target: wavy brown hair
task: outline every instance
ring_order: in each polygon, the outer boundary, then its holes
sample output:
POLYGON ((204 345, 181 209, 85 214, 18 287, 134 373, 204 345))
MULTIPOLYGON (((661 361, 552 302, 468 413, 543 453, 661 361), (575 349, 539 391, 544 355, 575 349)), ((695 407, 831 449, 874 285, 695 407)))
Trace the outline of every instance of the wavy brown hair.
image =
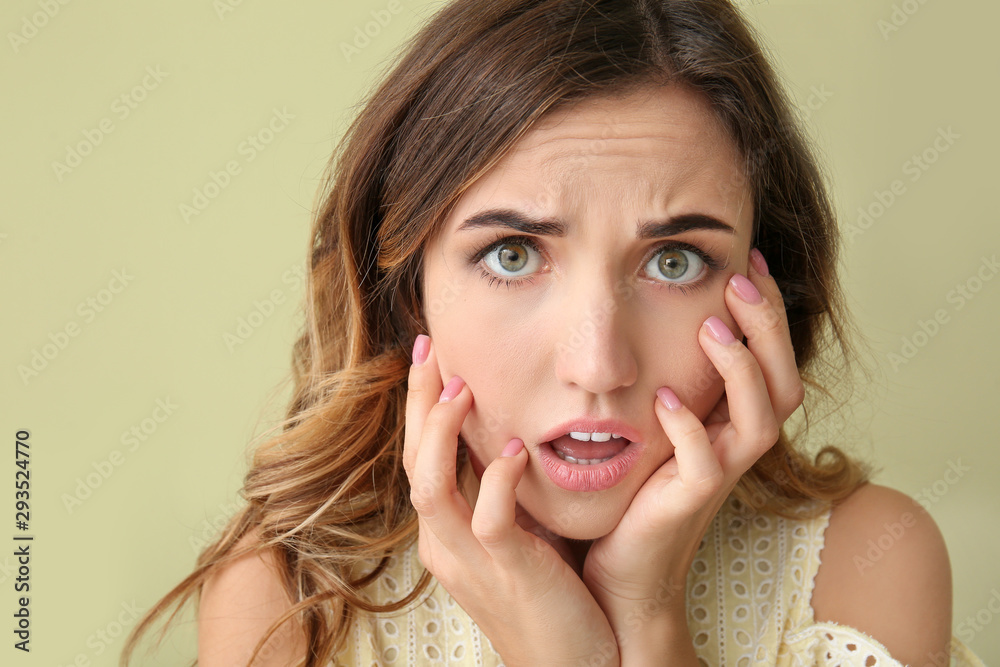
MULTIPOLYGON (((410 594, 385 608, 371 603, 363 589, 381 573, 390 555, 412 544, 418 529, 402 464, 406 382, 415 335, 425 331, 420 290, 422 251, 466 188, 495 164, 541 116, 586 97, 618 94, 638 86, 682 84, 701 92, 739 150, 747 180, 719 187, 749 187, 755 206, 752 242, 763 254, 784 297, 797 364, 807 386, 806 408, 820 400, 853 356, 836 271, 838 240, 836 223, 820 170, 787 98, 744 17, 726 0, 454 0, 442 8, 413 39, 360 111, 331 160, 311 238, 304 329, 292 350, 294 393, 283 423, 257 447, 241 493, 247 502, 214 543, 201 553, 194 571, 151 608, 130 635, 120 662, 124 666, 153 622, 176 604, 166 626, 217 569, 249 551, 271 548, 277 554, 294 607, 276 621, 254 649, 254 657, 282 622, 296 616, 307 636, 306 667, 326 664, 341 646, 354 616, 360 612, 397 610, 414 601, 431 580, 426 571, 410 594), (237 542, 249 535, 251 544, 237 549, 237 542)), ((769 511, 790 516, 808 500, 838 501, 867 479, 870 470, 832 445, 810 458, 784 428, 777 442, 743 477, 733 493, 751 511, 769 511)))

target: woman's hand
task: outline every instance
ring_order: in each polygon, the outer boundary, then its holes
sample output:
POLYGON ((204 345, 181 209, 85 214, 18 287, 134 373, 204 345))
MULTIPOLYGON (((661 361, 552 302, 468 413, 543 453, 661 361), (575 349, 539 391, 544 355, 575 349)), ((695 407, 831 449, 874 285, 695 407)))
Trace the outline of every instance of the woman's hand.
POLYGON ((598 654, 607 657, 606 665, 618 665, 617 645, 607 618, 580 578, 546 541, 520 527, 515 521, 515 490, 529 459, 520 439, 511 440, 502 455, 489 464, 482 476, 474 512, 458 487, 456 473, 457 437, 474 400, 470 389, 456 376, 443 391, 434 349, 429 350, 425 362, 417 364, 429 340, 418 340, 409 376, 404 445, 404 466, 410 482, 411 500, 419 518, 419 554, 424 565, 475 621, 508 665, 586 665, 598 654))
POLYGON ((616 529, 593 544, 585 561, 583 578, 606 613, 618 637, 623 666, 634 662, 629 656, 648 653, 650 637, 676 636, 683 654, 693 661, 694 654, 686 628, 685 594, 687 574, 707 528, 742 475, 777 441, 780 425, 802 404, 804 389, 797 369, 782 298, 761 257, 754 257, 748 278, 736 274, 727 286, 725 296, 727 306, 747 338, 747 347, 738 341, 718 318, 712 318, 699 330, 699 343, 725 382, 725 393, 703 424, 668 387, 660 390, 654 408, 664 431, 676 451, 641 487, 616 529))

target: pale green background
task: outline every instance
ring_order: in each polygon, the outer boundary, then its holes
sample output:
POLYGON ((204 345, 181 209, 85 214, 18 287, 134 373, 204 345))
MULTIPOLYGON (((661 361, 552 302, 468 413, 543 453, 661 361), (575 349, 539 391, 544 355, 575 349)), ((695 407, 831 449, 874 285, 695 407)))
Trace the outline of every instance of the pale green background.
MULTIPOLYGON (((349 62, 341 50, 388 0, 349 3, 244 1, 222 16, 209 0, 144 3, 93 0, 66 4, 16 52, 7 35, 0 48, 3 167, 0 176, 0 267, 3 283, 3 374, 0 397, 8 526, 13 522, 13 439, 19 427, 32 430, 33 651, 28 657, 12 649, 13 556, 0 556, 1 663, 12 665, 65 665, 82 654, 96 665, 113 665, 122 636, 97 656, 96 632, 114 627, 124 602, 145 609, 190 571, 196 555, 191 542, 230 513, 245 469, 244 447, 281 408, 285 394, 266 402, 286 373, 302 289, 292 272, 303 264, 319 173, 359 101, 397 47, 440 3, 412 0, 349 62), (243 169, 201 215, 185 223, 177 209, 231 159, 243 169), (60 183, 51 166, 107 116, 115 129, 60 183), (71 321, 82 329, 37 377, 23 383, 18 369, 71 321), (231 352, 222 338, 276 289, 283 300, 247 341, 231 352), (266 125, 276 107, 295 117, 255 161, 247 163, 238 145, 266 125), (62 499, 117 448, 125 461, 71 513, 62 499), (151 416, 159 398, 179 406, 135 452, 120 443, 121 433, 151 416), (140 83, 148 65, 168 75, 125 120, 113 113, 112 102, 140 83), (120 269, 135 277, 90 323, 77 305, 101 292, 120 269)), ((845 227, 897 178, 907 189, 868 230, 846 245, 845 266, 848 297, 882 369, 848 435, 885 470, 876 480, 915 495, 936 482, 946 491, 930 508, 949 544, 955 576, 955 628, 1000 590, 998 512, 997 320, 1000 280, 989 281, 960 311, 945 298, 1000 249, 995 177, 999 9, 986 0, 907 0, 913 15, 885 39, 876 22, 890 19, 894 4, 883 0, 744 3, 759 25, 796 100, 806 108, 814 88, 833 95, 806 115, 825 158, 845 227), (909 363, 894 371, 886 357, 941 307, 951 318, 909 363), (915 184, 903 170, 906 160, 932 145, 939 127, 961 136, 915 184), (951 485, 942 482, 951 460, 972 468, 951 485)), ((34 0, 7 0, 0 11, 5 36, 41 10, 34 0)), ((973 637, 970 645, 988 662, 1000 662, 1000 619, 973 637)), ((153 664, 181 664, 194 636, 181 633, 153 664)))

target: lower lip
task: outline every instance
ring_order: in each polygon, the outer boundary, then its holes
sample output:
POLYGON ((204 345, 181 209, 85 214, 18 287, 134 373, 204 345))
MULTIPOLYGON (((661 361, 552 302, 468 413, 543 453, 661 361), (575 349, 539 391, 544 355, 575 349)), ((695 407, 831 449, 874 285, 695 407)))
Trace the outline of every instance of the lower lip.
POLYGON ((561 459, 555 452, 550 442, 544 442, 539 447, 539 457, 542 467, 551 480, 559 487, 568 491, 585 492, 602 491, 616 486, 631 470, 641 453, 641 443, 631 442, 620 452, 608 460, 595 464, 576 464, 561 459))

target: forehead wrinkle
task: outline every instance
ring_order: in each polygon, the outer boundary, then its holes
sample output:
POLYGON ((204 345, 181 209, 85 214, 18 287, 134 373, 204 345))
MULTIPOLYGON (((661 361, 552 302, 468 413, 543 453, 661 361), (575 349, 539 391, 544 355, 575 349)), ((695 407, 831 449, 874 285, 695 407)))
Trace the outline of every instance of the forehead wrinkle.
MULTIPOLYGON (((606 168, 595 162, 580 170, 573 159, 557 159, 545 161, 546 167, 540 170, 546 177, 559 184, 559 188, 550 188, 550 192, 560 194, 560 199, 581 192, 585 197, 592 196, 603 201, 602 195, 626 196, 628 203, 664 211, 668 209, 671 202, 686 194, 695 197, 715 194, 713 165, 706 155, 706 159, 674 160, 667 163, 661 162, 651 165, 647 159, 638 158, 625 164, 617 160, 610 162, 606 168)), ((529 188, 538 186, 530 178, 518 178, 529 188)))
MULTIPOLYGON (((539 120, 483 178, 477 198, 523 200, 523 205, 539 214, 577 218, 558 209, 577 208, 590 202, 613 207, 615 201, 635 210, 625 214, 628 218, 667 215, 692 206, 719 217, 724 212, 741 216, 749 193, 745 187, 720 189, 718 182, 744 183, 739 153, 720 120, 700 98, 683 91, 657 107, 624 103, 620 100, 593 99, 553 112, 539 120)), ((739 217, 731 221, 741 228, 746 226, 739 217)))
POLYGON ((680 109, 665 109, 650 114, 648 108, 624 105, 617 101, 611 107, 606 100, 590 101, 589 105, 567 109, 542 118, 521 138, 519 147, 527 151, 532 151, 547 143, 585 140, 594 142, 618 140, 665 140, 678 143, 702 144, 716 144, 720 141, 729 141, 729 136, 721 122, 714 113, 692 101, 681 98, 672 103, 680 109), (698 119, 692 123, 690 116, 680 119, 671 115, 671 111, 691 112, 698 119))
POLYGON ((714 133, 700 131, 686 133, 686 135, 665 135, 660 132, 622 136, 582 136, 578 134, 569 134, 561 136, 528 135, 522 144, 518 145, 506 161, 516 161, 519 157, 533 159, 537 161, 571 158, 575 159, 604 156, 611 157, 629 157, 642 154, 649 144, 661 143, 665 152, 676 153, 681 149, 684 156, 700 152, 712 154, 719 143, 718 138, 714 133), (695 147, 707 147, 706 151, 700 151, 695 147), (585 142, 585 147, 581 150, 580 142, 585 142))
MULTIPOLYGON (((598 168, 603 160, 612 160, 611 164, 618 168, 622 167, 616 160, 632 158, 642 161, 645 171, 649 168, 649 146, 661 145, 658 151, 665 157, 656 163, 656 170, 664 174, 676 174, 686 166, 708 170, 713 168, 720 154, 727 154, 735 159, 734 148, 728 143, 728 137, 720 136, 714 129, 683 126, 690 131, 677 135, 663 135, 664 118, 657 125, 658 133, 611 137, 599 136, 587 137, 577 133, 554 136, 545 132, 530 133, 503 162, 506 166, 533 166, 541 170, 560 171, 568 162, 574 171, 579 171, 581 167, 598 168)), ((593 124, 577 123, 586 129, 594 130, 593 124)), ((729 161, 730 168, 739 169, 738 163, 729 161)))
MULTIPOLYGON (((643 181, 650 183, 674 181, 682 185, 691 185, 701 173, 712 171, 715 165, 712 152, 695 150, 674 151, 670 158, 651 161, 646 151, 629 152, 625 151, 617 152, 605 150, 600 153, 591 153, 569 150, 536 156, 523 166, 536 169, 550 177, 568 181, 587 176, 594 172, 606 172, 600 176, 600 181, 612 177, 624 177, 636 182, 643 181)), ((519 174, 520 160, 515 159, 504 165, 503 172, 519 174)))

